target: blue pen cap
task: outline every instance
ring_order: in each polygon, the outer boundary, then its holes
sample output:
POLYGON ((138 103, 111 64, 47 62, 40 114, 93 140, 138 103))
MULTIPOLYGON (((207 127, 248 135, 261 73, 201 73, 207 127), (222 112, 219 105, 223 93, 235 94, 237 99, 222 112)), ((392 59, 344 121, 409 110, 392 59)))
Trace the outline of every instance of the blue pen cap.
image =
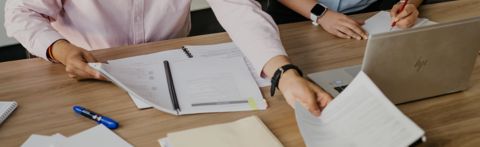
POLYGON ((102 117, 98 123, 100 123, 104 125, 105 126, 110 129, 114 129, 118 128, 119 124, 115 121, 114 120, 104 116, 102 116, 102 117))

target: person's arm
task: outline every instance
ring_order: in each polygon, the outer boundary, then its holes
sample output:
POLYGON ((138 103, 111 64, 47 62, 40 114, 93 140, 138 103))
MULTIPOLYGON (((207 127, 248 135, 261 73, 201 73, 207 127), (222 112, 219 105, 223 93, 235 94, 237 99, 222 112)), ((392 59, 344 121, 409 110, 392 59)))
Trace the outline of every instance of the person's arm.
MULTIPOLYGON (((261 10, 261 6, 254 0, 208 0, 211 7, 220 23, 228 33, 230 37, 233 41, 242 51, 252 63, 257 72, 255 73, 259 75, 263 73, 270 79, 276 70, 282 66, 290 63, 287 57, 280 39, 278 28, 270 16, 261 10)), ((332 98, 319 87, 302 77, 295 70, 289 70, 282 75, 279 85, 279 88, 288 103, 293 107, 295 101, 299 102, 313 114, 319 116, 321 111, 332 98)))
POLYGON ((396 22, 396 26, 400 28, 409 28, 415 25, 416 20, 419 14, 418 8, 421 4, 424 1, 422 0, 409 0, 403 11, 399 12, 398 12, 401 8, 403 4, 404 0, 401 0, 401 1, 393 6, 390 12, 390 14, 392 18, 392 23, 395 22, 396 22))
MULTIPOLYGON (((329 9, 324 15, 317 20, 317 23, 321 25, 323 29, 330 33, 334 35, 342 38, 355 39, 367 39, 367 33, 363 30, 361 26, 363 22, 355 20, 341 13, 336 12, 329 9)), ((317 4, 317 0, 279 0, 279 2, 307 18, 310 18, 310 12, 313 7, 317 4)))
POLYGON ((23 45, 28 51, 37 56, 47 60, 48 48, 52 48, 53 58, 54 58, 66 66, 66 70, 70 77, 78 79, 92 78, 103 79, 98 72, 95 71, 86 64, 87 61, 93 61, 95 60, 91 54, 84 49, 78 48, 64 40, 64 37, 57 32, 50 24, 51 21, 54 21, 62 9, 61 1, 57 0, 7 0, 5 7, 5 28, 8 36, 13 37, 23 45))

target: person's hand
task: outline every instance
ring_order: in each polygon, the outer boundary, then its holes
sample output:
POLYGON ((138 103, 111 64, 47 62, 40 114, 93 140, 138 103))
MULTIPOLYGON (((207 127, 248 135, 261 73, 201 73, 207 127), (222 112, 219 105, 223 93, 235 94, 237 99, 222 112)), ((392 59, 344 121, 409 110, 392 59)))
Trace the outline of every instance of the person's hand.
POLYGON ((355 39, 359 40, 363 39, 367 39, 367 33, 362 29, 361 25, 365 24, 364 23, 363 21, 358 21, 351 18, 341 13, 336 12, 329 10, 327 10, 327 11, 323 16, 318 19, 318 22, 322 27, 324 29, 331 34, 341 38, 351 39, 355 39))
POLYGON ((300 76, 295 70, 289 70, 282 74, 279 83, 279 88, 286 100, 289 105, 294 108, 295 101, 297 101, 311 113, 316 116, 320 116, 321 112, 333 98, 330 95, 324 91, 317 85, 300 76))
POLYGON ((414 4, 407 4, 403 10, 404 11, 398 12, 401 8, 403 4, 404 3, 396 3, 392 8, 390 12, 390 14, 392 18, 392 23, 395 22, 396 22, 396 26, 403 29, 408 28, 409 28, 415 25, 417 17, 418 17, 419 13, 418 9, 417 8, 414 4))
POLYGON ((84 49, 78 47, 69 43, 68 41, 64 40, 57 40, 53 45, 52 51, 55 58, 60 62, 65 65, 65 69, 69 77, 77 79, 77 80, 90 79, 106 80, 99 72, 90 67, 87 63, 90 62, 98 62, 91 53, 84 49))

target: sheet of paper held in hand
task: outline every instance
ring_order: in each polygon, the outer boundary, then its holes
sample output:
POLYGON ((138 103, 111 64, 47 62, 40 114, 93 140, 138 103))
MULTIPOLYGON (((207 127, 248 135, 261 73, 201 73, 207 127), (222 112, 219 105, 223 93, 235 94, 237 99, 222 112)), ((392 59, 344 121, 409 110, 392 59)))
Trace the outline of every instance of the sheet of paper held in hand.
POLYGON ((360 72, 347 88, 334 99, 323 111, 319 118, 312 115, 303 107, 298 102, 295 107, 297 123, 307 146, 312 147, 345 146, 366 146, 370 147, 375 146, 387 146, 391 147, 395 146, 402 147, 408 146, 413 143, 424 135, 424 131, 395 107, 381 91, 376 86, 365 73, 360 72))

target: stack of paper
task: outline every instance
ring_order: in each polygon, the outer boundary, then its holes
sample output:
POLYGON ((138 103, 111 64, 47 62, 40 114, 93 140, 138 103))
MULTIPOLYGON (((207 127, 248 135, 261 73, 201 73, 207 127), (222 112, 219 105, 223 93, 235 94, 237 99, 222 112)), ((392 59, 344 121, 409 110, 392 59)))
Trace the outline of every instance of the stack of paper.
POLYGON ((58 133, 54 135, 50 136, 46 136, 33 134, 23 143, 21 147, 97 147, 95 146, 102 147, 133 147, 130 144, 121 138, 109 129, 102 125, 98 125, 96 126, 72 136, 68 137, 68 138, 58 133))
POLYGON ((307 146, 312 147, 347 146, 369 147, 374 146, 402 147, 409 146, 423 136, 425 132, 395 107, 365 73, 360 72, 344 91, 341 93, 323 110, 320 118, 315 117, 307 110, 297 103, 295 107, 296 119, 302 135, 307 146))
POLYGON ((256 147, 254 146, 263 147, 284 147, 263 123, 257 116, 251 116, 233 122, 202 127, 188 130, 171 133, 167 134, 167 138, 163 138, 158 141, 162 147, 192 147, 196 146, 207 147, 256 147))
MULTIPOLYGON (((391 27, 391 22, 392 18, 390 17, 390 13, 386 11, 380 11, 375 15, 366 20, 364 25, 362 26, 364 30, 366 30, 369 34, 370 35, 387 32, 390 32, 391 27)), ((429 20, 430 19, 424 18, 417 18, 415 25, 411 28, 413 28, 435 24, 437 23, 429 20)), ((397 28, 399 27, 394 27, 391 31, 398 31, 403 29, 397 28)))

